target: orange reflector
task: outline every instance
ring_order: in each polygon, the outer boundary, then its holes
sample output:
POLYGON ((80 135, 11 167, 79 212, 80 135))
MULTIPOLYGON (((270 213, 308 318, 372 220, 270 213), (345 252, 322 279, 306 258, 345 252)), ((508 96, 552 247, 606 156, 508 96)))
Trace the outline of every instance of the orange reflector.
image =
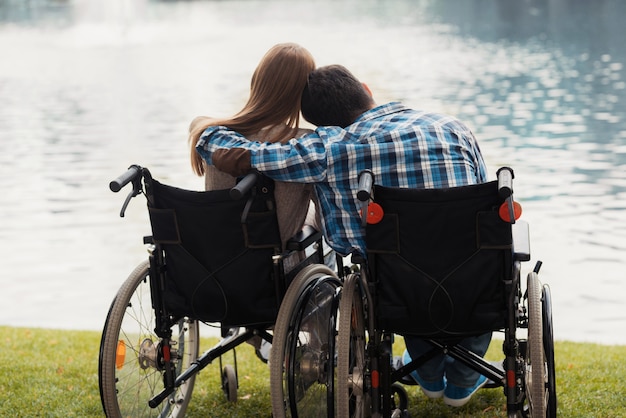
POLYGON ((367 223, 370 224, 375 224, 379 223, 382 219, 384 215, 384 212, 382 208, 379 204, 373 202, 368 205, 367 212, 367 223))
MULTIPOLYGON (((499 207, 499 214, 500 218, 506 222, 511 222, 508 201, 506 201, 499 207)), ((520 203, 513 201, 513 209, 515 220, 519 219, 522 213, 522 209, 520 203)))
POLYGON ((373 370, 371 373, 371 383, 373 388, 378 388, 379 386, 379 374, 377 370, 373 370))
POLYGON ((125 362, 126 348, 124 341, 120 340, 119 340, 117 345, 116 354, 116 358, 115 363, 118 370, 122 368, 123 367, 125 362))

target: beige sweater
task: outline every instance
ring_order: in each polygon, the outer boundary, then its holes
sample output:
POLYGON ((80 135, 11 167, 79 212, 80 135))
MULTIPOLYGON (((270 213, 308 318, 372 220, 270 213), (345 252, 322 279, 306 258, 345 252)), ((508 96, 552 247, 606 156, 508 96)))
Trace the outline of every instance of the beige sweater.
MULTIPOLYGON (((282 243, 284 249, 286 241, 298 232, 304 224, 312 197, 313 191, 313 186, 308 184, 285 182, 275 182, 275 189, 274 193, 276 202, 277 215, 282 243)), ((207 166, 205 177, 205 190, 217 190, 231 188, 236 184, 236 179, 229 175, 218 170, 213 166, 207 166)), ((250 140, 266 141, 272 137, 272 130, 263 130, 257 134, 249 137, 250 140)), ((300 129, 297 136, 301 136, 311 130, 300 129)))

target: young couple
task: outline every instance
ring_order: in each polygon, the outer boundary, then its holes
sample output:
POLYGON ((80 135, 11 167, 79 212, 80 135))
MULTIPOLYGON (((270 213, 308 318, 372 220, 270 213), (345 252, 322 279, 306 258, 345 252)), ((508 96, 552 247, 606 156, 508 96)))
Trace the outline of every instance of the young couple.
MULTIPOLYGON (((268 51, 253 74, 250 97, 243 109, 231 118, 218 120, 201 117, 192 122, 189 139, 192 167, 198 175, 206 174, 206 189, 228 188, 235 184, 235 178, 255 169, 276 180, 277 211, 283 240, 297 232, 305 221, 310 200, 315 201, 321 220, 321 228, 330 246, 341 255, 357 252, 365 256, 365 231, 361 224, 356 194, 359 173, 366 168, 373 171, 377 184, 389 187, 442 188, 487 182, 486 168, 474 135, 465 124, 450 116, 409 109, 398 102, 376 105, 369 88, 358 80, 344 67, 337 65, 315 68, 314 59, 307 50, 296 44, 278 44, 268 51), (305 120, 318 127, 314 132, 298 128, 300 110, 305 120)), ((429 398, 443 398, 448 405, 461 406, 468 402, 475 391, 486 383, 486 378, 443 354, 420 366, 412 375, 429 398)), ((427 351, 429 346, 420 339, 406 336, 405 363, 427 351)), ((482 356, 488 349, 491 333, 464 340, 461 344, 482 356)))

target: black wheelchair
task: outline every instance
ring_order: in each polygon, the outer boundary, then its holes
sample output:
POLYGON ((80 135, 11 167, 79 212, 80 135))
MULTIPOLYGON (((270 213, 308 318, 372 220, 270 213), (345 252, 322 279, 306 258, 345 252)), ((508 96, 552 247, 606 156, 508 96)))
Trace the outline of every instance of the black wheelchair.
POLYGON ((289 285, 306 281, 311 269, 336 278, 334 271, 325 265, 321 234, 312 228, 306 228, 287 243, 287 250, 282 249, 276 216, 272 181, 254 173, 243 178, 233 189, 204 192, 184 190, 163 184, 152 178, 148 169, 134 165, 110 184, 111 191, 117 192, 130 182, 133 188, 123 204, 121 217, 132 198, 140 194, 146 196, 152 234, 144 239, 150 256, 134 270, 120 288, 112 303, 104 326, 99 353, 99 389, 104 412, 109 417, 147 416, 183 417, 190 401, 197 373, 219 357, 222 387, 227 400, 237 400, 238 377, 235 350, 237 346, 254 338, 272 343, 272 330, 282 300, 289 285), (199 323, 209 323, 220 328, 222 338, 216 346, 199 355, 199 323), (234 365, 222 366, 222 355, 228 352, 235 360, 234 365), (285 273, 285 261, 296 256, 297 263, 285 273))
POLYGON ((353 271, 337 286, 333 277, 320 278, 315 292, 305 289, 298 295, 298 287, 292 287, 290 298, 299 302, 280 306, 279 320, 290 324, 276 328, 270 362, 273 416, 408 417, 406 384, 416 384, 408 375, 428 360, 443 353, 461 362, 488 378, 489 386, 503 388, 509 417, 555 417, 557 407, 550 287, 539 282, 540 261, 528 275, 524 290, 521 281, 521 263, 530 260, 528 223, 517 219, 522 209, 513 199, 513 170, 505 167, 498 170, 498 181, 454 188, 421 190, 389 188, 376 185, 370 172, 361 174, 357 196, 363 204, 362 217, 366 231, 367 258, 353 256, 353 271), (488 332, 503 332, 503 361, 492 363, 460 345, 462 338, 480 335, 488 332), (407 364, 397 363, 392 354, 394 336, 417 336, 432 345, 432 350, 407 364))

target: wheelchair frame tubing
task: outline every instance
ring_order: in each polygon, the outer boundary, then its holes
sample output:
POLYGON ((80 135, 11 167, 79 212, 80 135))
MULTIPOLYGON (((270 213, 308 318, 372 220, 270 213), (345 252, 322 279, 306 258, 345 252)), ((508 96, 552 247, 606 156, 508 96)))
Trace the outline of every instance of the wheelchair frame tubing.
POLYGON ((505 371, 504 385, 507 402, 507 412, 509 416, 514 416, 524 408, 521 402, 520 404, 518 382, 524 377, 521 371, 520 358, 519 353, 520 349, 516 334, 519 320, 518 306, 521 299, 520 278, 521 280, 521 262, 516 260, 513 264, 511 280, 505 284, 505 290, 509 297, 508 305, 509 309, 507 320, 508 327, 503 344, 503 351, 505 355, 504 367, 505 371))
POLYGON ((151 408, 155 408, 165 400, 165 398, 174 392, 177 386, 175 385, 176 379, 174 368, 172 366, 170 355, 170 343, 172 322, 170 317, 167 313, 163 296, 165 285, 165 270, 163 252, 159 244, 155 244, 151 252, 149 258, 149 266, 150 286, 152 307, 155 312, 155 332, 157 336, 161 338, 160 344, 159 357, 158 361, 162 360, 163 376, 163 382, 164 388, 162 392, 154 396, 148 403, 151 408))
POLYGON ((380 356, 379 354, 380 346, 379 340, 381 339, 380 333, 375 330, 372 334, 374 338, 369 342, 367 351, 369 354, 369 380, 370 382, 369 387, 371 395, 371 408, 373 417, 380 417, 381 405, 381 393, 379 360, 380 356))
POLYGON ((392 341, 392 337, 389 333, 384 333, 381 341, 379 353, 380 357, 379 367, 380 367, 381 392, 382 398, 382 417, 391 417, 391 410, 392 382, 391 377, 392 341))
POLYGON ((165 265, 163 256, 163 252, 159 244, 155 244, 149 258, 150 264, 149 272, 150 276, 150 286, 152 301, 152 307, 155 312, 155 333, 161 338, 171 338, 171 321, 166 309, 163 296, 165 285, 165 265))
POLYGON ((366 322, 369 338, 366 351, 368 359, 365 364, 369 363, 369 371, 364 378, 369 381, 369 385, 366 385, 370 393, 371 411, 374 418, 380 417, 382 407, 381 400, 381 384, 380 353, 383 335, 377 328, 374 305, 376 288, 374 283, 370 283, 367 264, 360 260, 361 268, 359 272, 359 277, 360 283, 365 294, 366 303, 364 307, 364 313, 367 315, 366 322))

